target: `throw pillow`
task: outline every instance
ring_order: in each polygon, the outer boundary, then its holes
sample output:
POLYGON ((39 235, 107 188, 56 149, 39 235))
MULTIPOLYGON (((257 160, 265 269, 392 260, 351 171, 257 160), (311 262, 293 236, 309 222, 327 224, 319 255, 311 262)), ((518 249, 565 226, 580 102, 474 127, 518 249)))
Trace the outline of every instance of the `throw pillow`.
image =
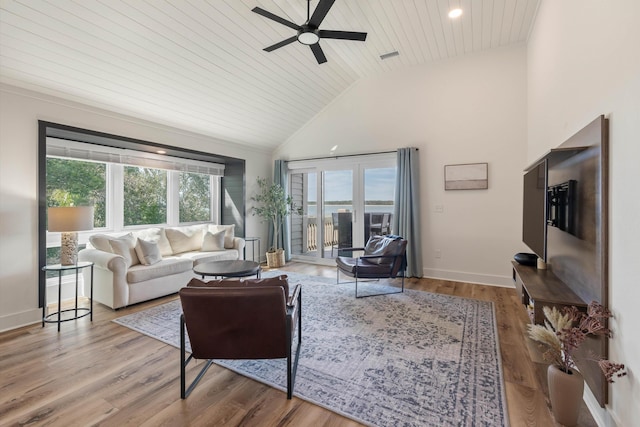
POLYGON ((140 263, 136 253, 135 248, 136 240, 130 232, 128 234, 119 238, 108 240, 111 247, 111 252, 118 255, 122 256, 124 258, 127 268, 140 263))
POLYGON ((157 242, 161 256, 169 256, 173 254, 173 251, 167 238, 165 232, 164 228, 152 227, 153 228, 144 229, 133 232, 134 237, 144 240, 148 242, 157 242))
POLYGON ((106 252, 112 253, 111 247, 109 243, 110 240, 114 239, 114 237, 102 234, 96 234, 89 237, 89 241, 92 246, 96 249, 106 252))
POLYGON ((136 253, 139 259, 141 264, 146 265, 152 265, 161 261, 162 259, 158 243, 151 241, 147 241, 142 239, 138 239, 135 248, 136 253))
POLYGON ((197 251, 201 250, 203 237, 203 230, 194 228, 185 228, 181 230, 173 228, 167 228, 165 232, 174 254, 192 251, 197 251))
POLYGON ((203 239, 202 246, 202 251, 221 251, 225 249, 225 230, 221 230, 214 233, 210 232, 206 232, 203 239))
POLYGON ((393 263, 394 259, 389 256, 393 256, 398 255, 399 249, 399 241, 383 236, 371 236, 366 245, 364 252, 366 256, 383 255, 387 257, 381 258, 371 258, 367 259, 367 262, 383 265, 389 265, 393 263))
POLYGON ((227 249, 234 249, 234 234, 235 226, 234 224, 228 225, 216 225, 212 224, 208 226, 210 232, 217 232, 221 230, 225 230, 224 247, 227 249))

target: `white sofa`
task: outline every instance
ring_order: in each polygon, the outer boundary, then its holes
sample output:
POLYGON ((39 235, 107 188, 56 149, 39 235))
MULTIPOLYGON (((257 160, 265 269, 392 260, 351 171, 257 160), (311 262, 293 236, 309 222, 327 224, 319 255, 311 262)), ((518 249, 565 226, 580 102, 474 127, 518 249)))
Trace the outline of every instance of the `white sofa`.
MULTIPOLYGON (((98 234, 90 237, 88 247, 79 252, 78 257, 79 261, 90 261, 94 263, 93 297, 95 301, 115 309, 174 293, 184 286, 194 277, 193 266, 200 263, 218 260, 235 260, 244 258, 245 239, 234 236, 234 225, 229 226, 209 224, 166 228, 154 227, 117 235, 98 234)), ((90 282, 90 269, 83 269, 85 284, 90 282)))

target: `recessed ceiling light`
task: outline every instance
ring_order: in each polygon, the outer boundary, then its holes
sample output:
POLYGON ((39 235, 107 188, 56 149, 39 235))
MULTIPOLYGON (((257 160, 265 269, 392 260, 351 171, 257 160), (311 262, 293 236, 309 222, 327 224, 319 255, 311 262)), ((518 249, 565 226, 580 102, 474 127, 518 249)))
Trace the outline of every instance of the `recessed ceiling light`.
POLYGON ((159 154, 166 154, 166 151, 164 150, 157 150, 156 153, 159 154))
POLYGON ((461 16, 463 12, 462 9, 458 8, 456 8, 449 11, 448 16, 453 19, 461 16))

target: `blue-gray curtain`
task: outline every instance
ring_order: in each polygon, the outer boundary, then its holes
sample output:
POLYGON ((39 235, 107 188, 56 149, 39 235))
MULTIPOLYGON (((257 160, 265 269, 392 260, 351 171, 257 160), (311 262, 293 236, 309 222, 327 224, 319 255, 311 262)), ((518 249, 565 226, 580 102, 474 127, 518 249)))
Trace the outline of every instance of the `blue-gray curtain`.
MULTIPOLYGON (((272 244, 275 247, 282 247, 285 252, 285 261, 291 261, 291 247, 289 237, 289 231, 290 217, 286 216, 283 221, 282 228, 279 232, 279 239, 278 245, 272 244)), ((288 189, 287 168, 286 161, 282 160, 275 160, 274 169, 274 183, 278 184, 285 190, 285 194, 288 194, 288 189)), ((269 236, 269 240, 273 243, 273 236, 269 236)))
POLYGON ((420 214, 419 169, 418 148, 409 148, 402 148, 397 151, 397 169, 393 229, 396 234, 401 236, 408 241, 407 250, 407 276, 412 277, 423 277, 422 260, 420 214))

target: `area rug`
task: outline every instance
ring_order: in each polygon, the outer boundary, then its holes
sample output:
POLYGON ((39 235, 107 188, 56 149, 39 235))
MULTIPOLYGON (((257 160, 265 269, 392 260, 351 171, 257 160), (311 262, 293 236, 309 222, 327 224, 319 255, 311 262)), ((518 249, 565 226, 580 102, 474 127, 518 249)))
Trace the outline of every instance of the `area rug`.
MULTIPOLYGON (((303 338, 294 392, 298 397, 370 426, 502 426, 508 423, 494 309, 491 302, 409 290, 399 294, 355 299, 353 284, 335 284, 335 280, 286 272, 291 283, 302 283, 303 338)), ((180 301, 176 300, 144 311, 118 318, 115 322, 179 348, 179 329, 180 301)), ((281 390, 286 390, 286 360, 258 360, 254 361, 215 361, 220 365, 281 390)), ((272 271, 262 277, 276 275, 282 272, 272 271)))

